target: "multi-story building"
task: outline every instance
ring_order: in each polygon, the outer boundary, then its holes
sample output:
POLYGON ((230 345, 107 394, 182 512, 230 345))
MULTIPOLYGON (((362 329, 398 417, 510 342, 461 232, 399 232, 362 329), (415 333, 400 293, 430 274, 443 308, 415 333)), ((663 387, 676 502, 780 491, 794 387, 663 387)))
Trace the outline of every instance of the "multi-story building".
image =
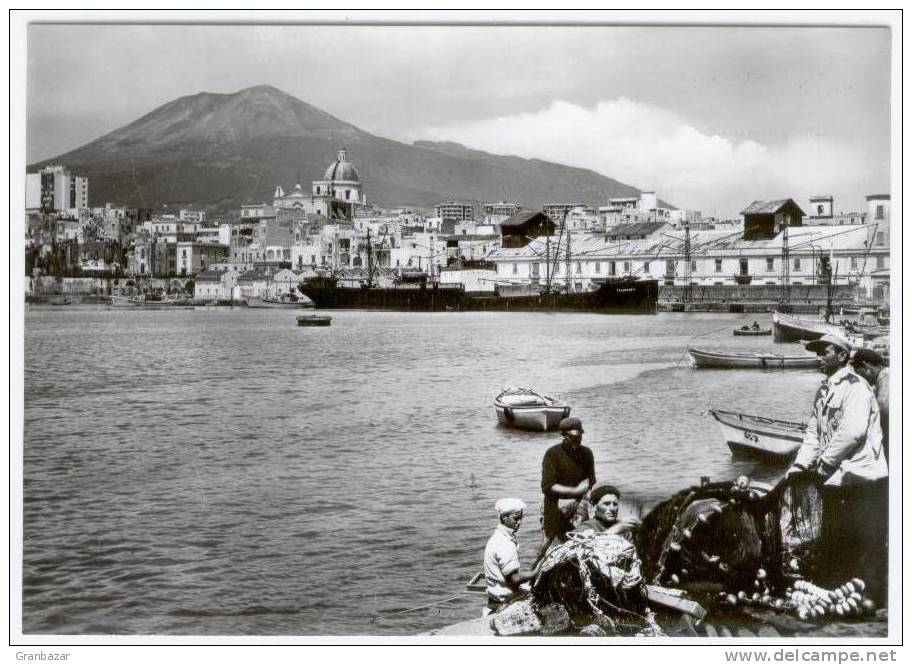
POLYGON ((60 165, 50 165, 35 173, 26 173, 26 210, 39 210, 46 213, 75 211, 82 208, 88 208, 88 202, 89 182, 88 177, 73 174, 67 167, 60 165))
POLYGON ((474 204, 470 202, 460 201, 448 201, 448 202, 437 204, 434 208, 434 216, 440 218, 451 219, 457 222, 471 221, 474 220, 474 204))
POLYGON ((219 244, 195 241, 177 243, 175 252, 177 273, 183 276, 206 270, 208 266, 223 260, 229 255, 229 247, 219 244))
POLYGON ((177 274, 177 242, 165 242, 157 239, 150 233, 144 230, 138 233, 134 241, 133 250, 128 256, 128 270, 135 276, 149 276, 153 277, 166 276, 172 276, 177 274))
POLYGON ((495 225, 521 211, 523 207, 516 203, 505 202, 501 202, 486 204, 483 207, 483 211, 484 223, 490 225, 495 225))
POLYGON ((575 208, 586 208, 585 204, 581 203, 547 203, 542 208, 542 212, 550 218, 553 222, 559 228, 564 219, 565 215, 575 208))
POLYGON ((206 213, 205 211, 190 209, 181 209, 178 216, 181 221, 193 223, 199 225, 205 223, 206 219, 206 213))

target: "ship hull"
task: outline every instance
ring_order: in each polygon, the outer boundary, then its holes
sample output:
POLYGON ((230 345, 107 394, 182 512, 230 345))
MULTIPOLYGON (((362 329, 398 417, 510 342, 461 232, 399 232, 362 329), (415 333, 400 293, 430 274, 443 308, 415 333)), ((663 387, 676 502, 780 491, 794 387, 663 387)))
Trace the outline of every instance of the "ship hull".
POLYGON ((317 309, 375 309, 409 311, 443 311, 457 309, 463 296, 462 290, 455 288, 351 288, 322 283, 304 284, 303 291, 306 296, 311 299, 317 309))
POLYGON ((581 293, 538 295, 508 297, 496 296, 468 297, 461 288, 446 286, 435 287, 377 288, 357 288, 341 287, 328 280, 315 280, 302 286, 303 293, 313 301, 316 309, 383 309, 405 311, 580 311, 627 314, 640 313, 656 313, 659 288, 655 280, 620 280, 603 283, 597 291, 581 293))
POLYGON ((619 280, 603 283, 598 290, 584 293, 550 294, 508 297, 492 296, 464 298, 461 305, 462 310, 499 311, 580 311, 621 314, 652 314, 657 312, 658 286, 656 280, 619 280))

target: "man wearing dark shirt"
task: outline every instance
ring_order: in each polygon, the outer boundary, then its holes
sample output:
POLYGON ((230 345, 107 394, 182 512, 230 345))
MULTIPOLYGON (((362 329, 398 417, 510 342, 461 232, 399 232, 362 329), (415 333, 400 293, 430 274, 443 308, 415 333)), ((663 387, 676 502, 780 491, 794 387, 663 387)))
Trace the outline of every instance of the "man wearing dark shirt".
POLYGON ((583 426, 578 418, 572 417, 563 419, 559 426, 563 439, 561 443, 553 446, 546 451, 542 462, 543 520, 543 541, 536 559, 536 564, 543 558, 552 541, 556 538, 562 543, 566 538, 566 533, 574 527, 571 521, 572 511, 577 505, 569 505, 570 510, 562 511, 559 505, 559 499, 570 499, 576 502, 584 496, 595 482, 594 459, 592 450, 582 445, 583 426))

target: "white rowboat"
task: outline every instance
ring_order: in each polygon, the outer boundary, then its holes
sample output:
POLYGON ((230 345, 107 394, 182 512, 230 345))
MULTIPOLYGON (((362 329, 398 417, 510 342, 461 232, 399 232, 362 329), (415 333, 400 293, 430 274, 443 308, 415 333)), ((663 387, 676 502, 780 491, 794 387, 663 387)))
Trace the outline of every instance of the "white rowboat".
POLYGON ((568 417, 570 413, 570 407, 563 403, 551 397, 526 388, 508 388, 494 398, 494 404, 499 424, 520 429, 539 431, 547 431, 556 429, 562 419, 568 417))
POLYGON ((715 420, 726 442, 733 454, 744 454, 766 458, 778 462, 789 461, 796 453, 802 442, 806 425, 801 423, 779 420, 739 413, 720 410, 709 410, 715 420))

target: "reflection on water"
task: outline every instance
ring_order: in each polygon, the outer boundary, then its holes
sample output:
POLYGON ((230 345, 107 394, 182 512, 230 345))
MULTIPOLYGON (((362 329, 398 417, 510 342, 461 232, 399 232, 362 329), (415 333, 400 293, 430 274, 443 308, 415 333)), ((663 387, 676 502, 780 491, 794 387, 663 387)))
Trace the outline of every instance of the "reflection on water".
MULTIPOLYGON (((292 311, 212 308, 174 311, 126 311, 93 307, 32 308, 26 313, 25 372, 23 629, 26 633, 295 634, 411 634, 477 615, 483 599, 474 595, 424 611, 383 618, 376 616, 432 602, 458 592, 479 568, 484 544, 496 521, 492 504, 503 495, 522 496, 536 516, 541 505, 540 467, 543 451, 560 437, 497 428, 491 400, 504 386, 526 384, 564 398, 586 425, 585 443, 594 450, 598 478, 614 480, 624 490, 628 510, 640 510, 706 475, 719 479, 744 473, 770 480, 778 471, 732 459, 712 421, 700 413, 713 406, 788 419, 804 419, 819 378, 814 372, 694 371, 682 354, 687 343, 739 349, 772 347, 770 339, 734 338, 730 330, 745 317, 705 314, 631 317, 577 314, 335 312, 330 328, 298 328, 292 311)), ((537 520, 531 518, 519 533, 521 551, 530 559, 539 537, 537 520)))

